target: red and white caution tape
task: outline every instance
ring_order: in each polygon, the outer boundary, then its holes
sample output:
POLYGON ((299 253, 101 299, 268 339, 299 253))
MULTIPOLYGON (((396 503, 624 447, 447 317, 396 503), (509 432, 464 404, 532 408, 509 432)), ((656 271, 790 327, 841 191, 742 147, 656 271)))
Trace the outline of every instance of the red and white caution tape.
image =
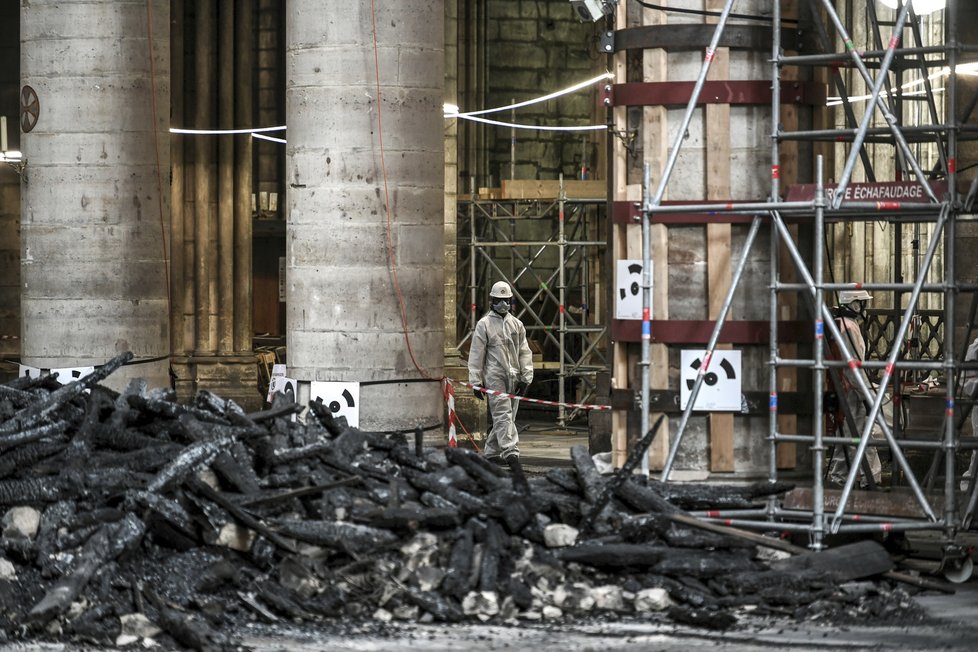
POLYGON ((448 421, 448 446, 452 448, 457 447, 456 430, 456 426, 457 416, 455 410, 455 405, 454 388, 449 379, 445 378, 443 381, 443 394, 447 405, 448 421))
POLYGON ((601 405, 569 403, 550 401, 511 394, 497 390, 493 390, 479 386, 474 384, 453 379, 448 379, 448 383, 456 383, 490 395, 506 397, 512 399, 518 399, 522 402, 543 405, 575 409, 594 410, 611 410, 611 405, 601 405))

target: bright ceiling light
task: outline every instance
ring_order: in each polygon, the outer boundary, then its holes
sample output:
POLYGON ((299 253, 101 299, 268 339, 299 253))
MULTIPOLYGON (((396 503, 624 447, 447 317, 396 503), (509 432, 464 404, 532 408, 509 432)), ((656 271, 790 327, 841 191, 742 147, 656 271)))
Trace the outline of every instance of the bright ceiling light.
MULTIPOLYGON (((914 12, 920 16, 927 15, 936 11, 943 10, 946 4, 945 0, 912 0, 914 12)), ((896 9, 898 4, 897 0, 880 0, 881 4, 892 9, 896 9)))

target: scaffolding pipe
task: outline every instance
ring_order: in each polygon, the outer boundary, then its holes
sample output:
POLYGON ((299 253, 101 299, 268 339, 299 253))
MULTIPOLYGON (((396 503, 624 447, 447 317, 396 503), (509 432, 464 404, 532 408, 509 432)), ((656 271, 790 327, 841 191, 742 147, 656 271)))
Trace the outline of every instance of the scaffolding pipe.
POLYGON ((816 159, 816 169, 814 253, 815 276, 814 283, 816 313, 815 326, 814 404, 813 424, 814 440, 812 447, 813 455, 813 505, 812 528, 810 535, 809 547, 816 551, 822 550, 825 524, 824 513, 824 426, 824 407, 823 403, 825 374, 824 355, 824 324, 822 315, 816 308, 824 304, 824 292, 822 288, 824 257, 824 216, 826 201, 824 182, 824 160, 820 154, 816 159))
MULTIPOLYGON (((955 410, 954 335, 956 293, 952 291, 945 294, 945 313, 944 344, 947 412, 948 416, 945 420, 945 450, 944 519, 946 526, 944 533, 944 547, 951 545, 955 535, 954 523, 956 515, 956 502, 955 471, 957 443, 956 438, 957 434, 953 417, 955 410)), ((950 0, 948 4, 947 37, 950 47, 948 54, 950 71, 947 87, 947 99, 952 118, 952 127, 957 127, 956 115, 958 46, 956 0, 950 0)), ((944 279, 956 279, 955 249, 956 239, 956 218, 949 213, 944 236, 944 279)), ((951 205, 957 204, 957 128, 952 128, 948 134, 948 146, 946 171, 951 205)))
POLYGON ((559 248, 558 267, 558 293, 559 297, 558 314, 559 363, 558 376, 558 417, 557 422, 559 427, 564 428, 566 414, 564 405, 565 397, 565 324, 566 289, 565 266, 566 245, 565 238, 564 201, 566 194, 562 172, 559 176, 558 207, 558 244, 559 248))
MULTIPOLYGON (((896 520, 884 523, 872 524, 856 524, 840 526, 839 533, 889 532, 900 531, 934 530, 942 528, 943 524, 924 523, 911 521, 901 522, 896 520)), ((811 525, 779 522, 773 524, 769 522, 743 519, 717 519, 705 518, 705 522, 718 523, 728 526, 750 529, 759 529, 767 531, 774 529, 782 531, 797 532, 809 532, 811 525)))
MULTIPOLYGON (((640 368, 641 376, 641 399, 640 434, 649 432, 650 364, 651 325, 650 321, 651 307, 651 258, 650 213, 652 206, 650 194, 651 186, 651 166, 647 161, 644 165, 643 176, 642 242, 642 319, 640 368)), ((647 449, 640 459, 641 472, 647 479, 649 475, 649 457, 647 449)))
MULTIPOLYGON (((790 55, 782 57, 783 64, 796 66, 809 65, 818 66, 825 65, 829 66, 838 65, 844 65, 850 55, 839 53, 830 53, 826 54, 798 55, 790 55)), ((943 54, 946 49, 940 46, 924 46, 922 47, 911 47, 899 48, 895 51, 901 55, 912 55, 943 54)), ((863 61, 880 59, 886 55, 887 50, 867 50, 858 52, 863 61)), ((936 65, 944 65, 944 59, 934 59, 927 62, 936 65)))
MULTIPOLYGON (((900 444, 903 449, 914 450, 932 450, 939 451, 945 446, 943 440, 900 440, 900 444)), ((777 442, 792 443, 810 443, 814 441, 814 435, 808 435, 776 433, 774 438, 777 442)), ((854 440, 850 437, 837 437, 823 436, 823 442, 831 444, 844 444, 851 445, 854 440)), ((872 439, 868 445, 875 448, 890 448, 890 443, 884 439, 872 439)), ((978 442, 967 442, 961 441, 958 446, 963 450, 971 450, 978 449, 978 442)))
MULTIPOLYGON (((941 370, 945 368, 944 362, 936 360, 932 362, 918 361, 900 361, 893 364, 893 368, 928 371, 941 370)), ((777 358, 778 366, 801 368, 811 367, 814 363, 814 359, 793 359, 777 358)), ((860 362, 859 366, 863 368, 878 369, 885 369, 890 364, 885 361, 866 360, 860 362)), ((824 365, 828 368, 845 368, 851 366, 844 361, 838 360, 825 360, 824 365)))
MULTIPOLYGON (((751 215, 773 211, 785 211, 810 212, 813 207, 812 201, 786 201, 780 202, 709 203, 656 205, 651 212, 656 215, 663 214, 687 214, 692 212, 712 214, 751 215)), ((867 202, 846 202, 837 210, 857 210, 875 213, 883 213, 890 214, 905 211, 920 211, 929 207, 925 204, 905 202, 867 202)))
POLYGON ((703 362, 697 372, 697 377, 691 390, 687 405, 684 411, 673 442, 661 474, 662 481, 667 481, 670 473, 687 424, 706 374, 721 331, 732 303, 733 297, 745 269, 748 258, 762 220, 760 216, 755 216, 745 242, 742 254, 735 271, 708 343, 703 362))
MULTIPOLYGON (((476 266, 477 262, 476 249, 477 240, 476 231, 476 224, 474 204, 470 204, 469 211, 470 252, 469 256, 470 266, 470 332, 474 332, 478 320, 477 311, 477 271, 476 266)), ((476 196, 476 187, 475 176, 470 177, 470 193, 474 199, 476 196)))
MULTIPOLYGON (((823 283, 823 289, 833 291, 839 291, 859 289, 870 291, 898 291, 909 292, 914 288, 914 283, 893 283, 881 282, 879 283, 823 283)), ((800 291, 806 288, 805 284, 801 283, 776 283, 776 289, 790 291, 800 291)), ((947 288, 941 284, 924 283, 921 287, 921 292, 938 293, 943 293, 947 288)))
MULTIPOLYGON (((775 362, 778 355, 778 302, 779 260, 780 250, 777 230, 772 223, 770 230, 770 244, 769 263, 770 273, 769 300, 769 354, 768 371, 769 393, 768 456, 768 477, 770 484, 777 482, 777 443, 776 436, 778 429, 778 370, 775 362)), ((782 50, 780 29, 772 29, 772 119, 771 150, 772 164, 770 202, 777 202, 780 198, 780 143, 779 139, 781 107, 781 96, 780 91, 782 50)), ((771 521, 778 507, 776 496, 769 496, 764 515, 771 521)), ((781 25, 781 2, 773 2, 772 25, 781 25)))

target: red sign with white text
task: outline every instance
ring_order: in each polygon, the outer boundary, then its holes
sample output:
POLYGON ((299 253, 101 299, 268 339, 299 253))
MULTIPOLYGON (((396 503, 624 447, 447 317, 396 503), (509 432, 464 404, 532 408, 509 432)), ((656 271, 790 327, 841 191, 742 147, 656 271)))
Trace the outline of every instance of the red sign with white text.
MULTIPOLYGON (((930 203, 930 199, 922 185, 915 181, 900 182, 854 183, 848 185, 845 190, 844 202, 891 202, 914 203, 930 203)), ((814 200, 816 184, 800 184, 789 186, 786 202, 814 200)), ((948 185, 946 181, 930 181, 929 185, 936 197, 941 201, 948 190, 948 185)), ((828 183, 825 187, 827 199, 831 201, 836 191, 836 186, 828 183)))

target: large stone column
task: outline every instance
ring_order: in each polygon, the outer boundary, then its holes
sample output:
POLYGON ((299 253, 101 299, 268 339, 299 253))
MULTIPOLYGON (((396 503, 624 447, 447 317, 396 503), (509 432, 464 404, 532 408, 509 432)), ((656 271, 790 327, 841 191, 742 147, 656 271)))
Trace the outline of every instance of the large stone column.
POLYGON ((437 380, 442 374, 444 331, 443 298, 443 96, 443 2, 423 0, 407 3, 376 3, 377 16, 371 16, 371 4, 313 0, 291 1, 287 17, 286 106, 288 130, 287 161, 287 336, 289 372, 300 381, 300 398, 312 380, 361 382, 360 427, 374 429, 402 429, 441 424, 443 407, 437 380), (389 269, 388 234, 392 245, 397 284, 389 269), (380 103, 375 68, 373 24, 379 61, 380 103))
POLYGON ((132 351, 141 364, 126 367, 110 377, 109 385, 123 385, 130 376, 144 377, 154 386, 168 385, 168 320, 164 225, 168 222, 169 154, 167 127, 169 103, 169 3, 163 0, 151 2, 153 59, 151 68, 147 2, 98 0, 81 3, 65 3, 52 0, 21 1, 21 84, 34 88, 40 105, 36 126, 21 139, 26 164, 22 190, 22 285, 23 363, 36 367, 53 368, 99 365, 122 351, 132 351))

